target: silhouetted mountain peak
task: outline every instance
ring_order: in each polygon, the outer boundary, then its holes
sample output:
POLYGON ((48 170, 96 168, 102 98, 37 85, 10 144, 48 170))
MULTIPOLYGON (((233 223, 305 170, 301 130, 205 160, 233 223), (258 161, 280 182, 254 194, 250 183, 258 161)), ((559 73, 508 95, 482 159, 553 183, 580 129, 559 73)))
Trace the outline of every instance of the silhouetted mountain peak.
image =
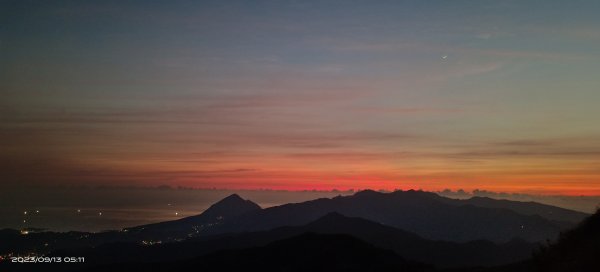
POLYGON ((398 190, 389 193, 385 193, 367 189, 367 190, 360 191, 354 194, 354 196, 359 197, 365 197, 369 198, 376 197, 399 197, 408 198, 406 197, 415 198, 421 198, 438 199, 443 197, 431 192, 427 192, 420 190, 408 190, 404 191, 402 190, 398 190))
POLYGON ((390 194, 390 195, 395 196, 401 196, 405 197, 409 196, 414 197, 420 197, 434 199, 436 199, 443 198, 437 194, 432 192, 428 192, 420 190, 411 190, 413 189, 405 191, 401 190, 397 190, 391 193, 390 194))
POLYGON ((355 193, 353 196, 358 197, 369 197, 382 195, 382 193, 374 191, 375 190, 366 189, 368 190, 363 190, 355 193))
POLYGON ((495 200, 489 197, 481 196, 473 196, 469 199, 476 200, 484 200, 486 201, 491 200, 495 200))
POLYGON ((214 216, 221 216, 223 217, 234 216, 251 211, 256 210, 260 210, 261 208, 259 205, 249 200, 245 200, 236 194, 232 194, 219 201, 208 208, 203 214, 214 216))
POLYGON ((245 201, 244 199, 239 196, 239 195, 234 193, 224 198, 218 202, 216 203, 229 202, 238 202, 245 201))
POLYGON ((183 232, 186 236, 189 235, 189 231, 193 230, 197 233, 199 229, 206 228, 204 227, 220 224, 224 219, 228 219, 250 212, 263 209, 259 205, 249 200, 245 200, 236 194, 232 194, 217 202, 211 206, 201 214, 183 218, 173 221, 169 221, 152 224, 138 226, 126 229, 129 231, 151 231, 164 234, 165 235, 169 232, 168 236, 173 236, 175 232, 183 232))

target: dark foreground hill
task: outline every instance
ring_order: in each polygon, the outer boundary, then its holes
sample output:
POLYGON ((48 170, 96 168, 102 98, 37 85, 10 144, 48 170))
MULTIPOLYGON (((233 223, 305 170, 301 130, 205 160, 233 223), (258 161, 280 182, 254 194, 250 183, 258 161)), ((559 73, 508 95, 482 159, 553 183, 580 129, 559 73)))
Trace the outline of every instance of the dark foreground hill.
POLYGON ((531 259, 513 264, 495 267, 485 268, 465 268, 449 270, 446 272, 570 272, 574 271, 579 272, 595 272, 600 271, 600 209, 596 213, 587 218, 575 228, 561 234, 557 242, 551 244, 540 248, 531 259))
POLYGON ((139 262, 164 261, 191 258, 220 250, 262 246, 272 242, 293 237, 305 233, 334 234, 342 234, 354 237, 380 248, 392 250, 397 254, 406 259, 429 264, 440 267, 487 266, 511 263, 529 258, 537 245, 517 240, 502 244, 497 244, 487 241, 474 241, 463 243, 440 241, 433 241, 422 238, 415 234, 359 218, 349 218, 336 213, 332 213, 304 226, 288 227, 282 227, 267 231, 224 235, 213 237, 201 237, 180 242, 174 243, 159 244, 150 246, 131 243, 118 243, 92 247, 56 251, 50 255, 55 256, 84 256, 88 261, 86 265, 94 265, 121 262, 139 262))
POLYGON ((549 246, 543 248, 533 259, 538 271, 549 272, 578 271, 585 272, 590 271, 600 271, 600 210, 586 219, 576 228, 561 234, 557 242, 549 246))
POLYGON ((325 271, 329 272, 336 271, 393 271, 418 272, 433 271, 433 268, 426 265, 405 260, 392 251, 377 248, 351 236, 345 235, 321 234, 308 233, 274 242, 265 246, 234 250, 220 251, 189 260, 174 262, 144 263, 136 263, 122 264, 92 268, 84 271, 237 271, 261 271, 265 272, 274 271, 325 271))

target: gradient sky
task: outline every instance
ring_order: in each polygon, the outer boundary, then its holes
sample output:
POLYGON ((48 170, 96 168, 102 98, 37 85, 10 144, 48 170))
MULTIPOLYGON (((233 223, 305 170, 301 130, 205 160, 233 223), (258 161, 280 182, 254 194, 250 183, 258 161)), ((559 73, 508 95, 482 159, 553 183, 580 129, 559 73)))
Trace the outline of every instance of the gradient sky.
POLYGON ((160 185, 227 188, 324 189, 394 188, 435 190, 456 188, 551 194, 600 194, 600 1, 523 1, 0 1, 0 182, 4 184, 98 184, 148 186, 160 185))

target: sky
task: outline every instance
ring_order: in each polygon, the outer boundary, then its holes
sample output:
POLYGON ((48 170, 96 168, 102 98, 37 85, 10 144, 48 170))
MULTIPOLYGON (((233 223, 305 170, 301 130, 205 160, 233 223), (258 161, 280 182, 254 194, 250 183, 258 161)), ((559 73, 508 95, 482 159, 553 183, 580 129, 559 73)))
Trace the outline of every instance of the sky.
POLYGON ((137 186, 187 186, 196 188, 312 190, 346 189, 473 189, 541 194, 600 195, 600 89, 600 2, 596 1, 222 1, 25 1, 0 1, 0 184, 13 186, 86 185, 137 186))

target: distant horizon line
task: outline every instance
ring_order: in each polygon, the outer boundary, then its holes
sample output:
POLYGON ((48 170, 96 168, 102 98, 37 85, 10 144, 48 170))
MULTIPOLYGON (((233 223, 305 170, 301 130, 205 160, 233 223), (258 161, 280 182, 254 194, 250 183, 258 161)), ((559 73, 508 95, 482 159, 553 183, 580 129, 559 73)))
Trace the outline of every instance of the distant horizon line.
POLYGON ((396 188, 392 189, 378 188, 356 188, 340 189, 336 188, 326 189, 319 189, 315 188, 309 189, 287 189, 262 187, 256 188, 238 188, 216 187, 200 187, 173 185, 164 184, 152 186, 126 185, 84 185, 62 184, 49 185, 33 184, 22 184, 15 186, 5 184, 3 185, 14 189, 25 188, 30 189, 33 187, 39 189, 91 189, 95 190, 116 189, 164 190, 184 190, 207 191, 244 191, 287 192, 327 193, 343 193, 352 194, 357 192, 369 190, 384 193, 389 193, 399 191, 416 191, 429 192, 439 194, 451 194, 457 196, 489 196, 490 194, 498 197, 507 196, 523 196, 558 197, 562 196, 575 197, 600 197, 600 194, 570 194, 550 193, 546 194, 542 193, 520 192, 500 191, 489 190, 476 188, 471 190, 459 188, 457 189, 446 188, 439 190, 428 190, 420 188, 396 188))

